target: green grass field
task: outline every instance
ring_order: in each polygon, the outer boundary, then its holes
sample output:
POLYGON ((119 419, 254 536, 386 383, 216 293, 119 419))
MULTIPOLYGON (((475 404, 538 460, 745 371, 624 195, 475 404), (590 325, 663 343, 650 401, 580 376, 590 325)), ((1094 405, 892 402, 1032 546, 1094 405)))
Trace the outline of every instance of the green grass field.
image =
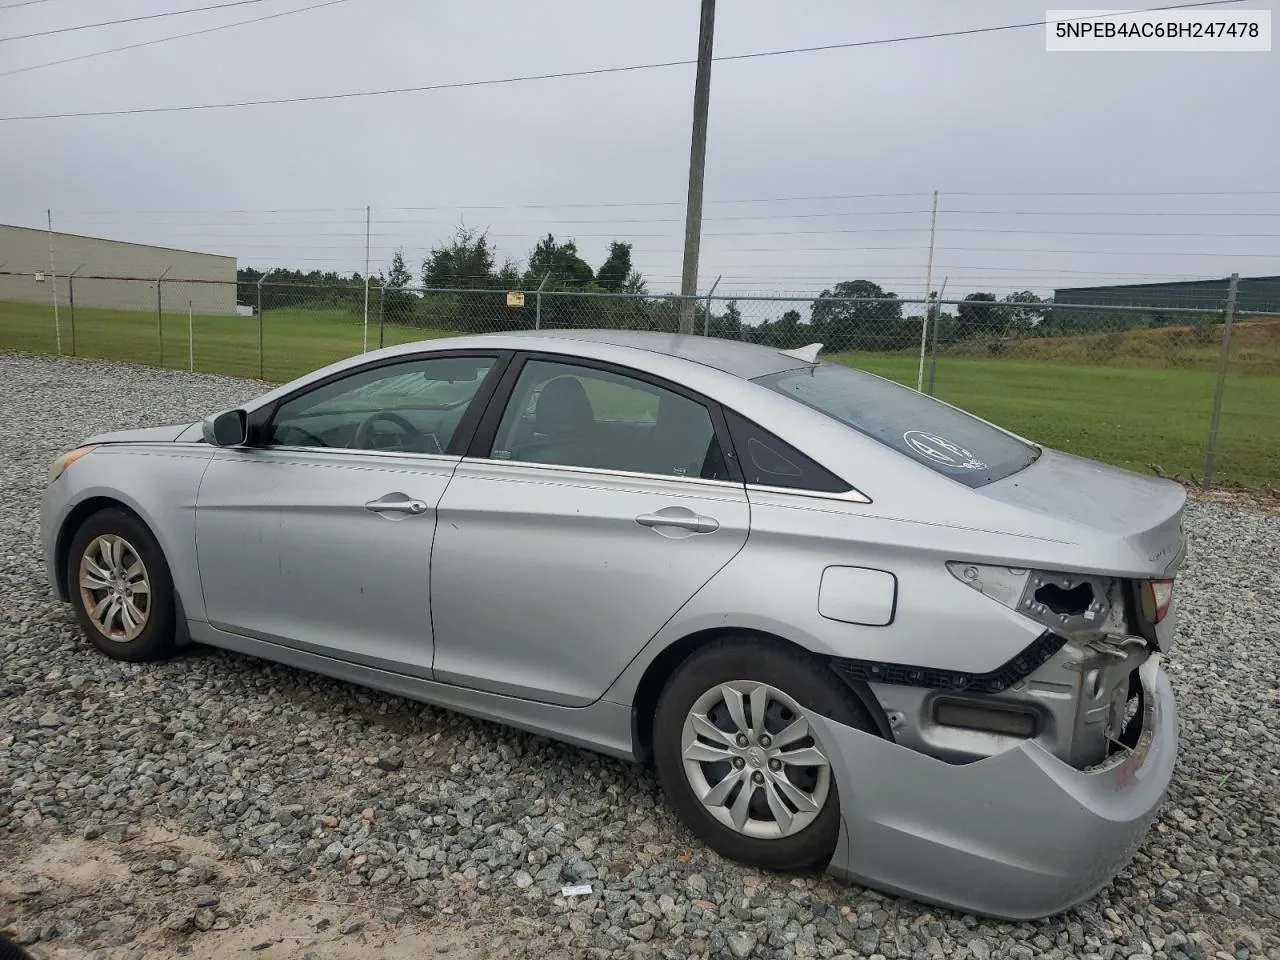
MULTIPOLYGON (((1085 338, 1066 338, 1033 352, 1030 340, 1005 357, 940 353, 937 364, 936 396, 1046 445, 1149 473, 1153 463, 1169 473, 1189 477, 1201 474, 1214 392, 1216 347, 1181 343, 1164 366, 1156 365, 1151 331, 1137 331, 1107 343, 1107 358, 1085 338)), ((1280 486, 1280 352, 1279 325, 1244 331, 1233 354, 1232 374, 1227 382, 1215 470, 1216 480, 1253 487, 1280 486)), ((339 308, 300 308, 266 311, 262 335, 262 378, 279 383, 362 350, 361 318, 339 308)), ((158 365, 162 361, 155 313, 81 309, 75 314, 74 351, 77 356, 158 365)), ((255 378, 259 376, 259 333, 256 318, 193 317, 194 370, 255 378)), ((0 350, 54 353, 57 344, 50 312, 46 305, 0 303, 0 350)), ((830 358, 915 386, 918 358, 910 354, 842 353, 830 358)), ((185 312, 164 315, 163 366, 185 369, 188 365, 188 326, 185 312)), ((450 335, 451 331, 386 326, 386 345, 450 335)), ((65 309, 61 317, 63 353, 72 353, 71 325, 65 309)), ((378 347, 379 329, 370 327, 370 348, 378 347)))
MULTIPOLYGON (((998 359, 938 357, 935 396, 1047 446, 1150 473, 1150 463, 1181 477, 1201 476, 1210 421, 1216 376, 1209 371, 1069 365, 998 359)), ((1214 472, 1217 480, 1249 486, 1280 485, 1280 376, 1231 376, 1227 383, 1214 472)), ((841 354, 833 358, 915 387, 918 359, 908 356, 841 354)))
MULTIPOLYGON (((265 311, 260 368, 259 333, 256 317, 192 316, 190 341, 195 350, 189 351, 187 312, 163 314, 163 359, 161 355, 160 325, 155 313, 77 308, 74 334, 67 309, 59 312, 63 353, 80 356, 186 369, 193 353, 195 371, 265 379, 282 383, 307 372, 362 351, 363 329, 361 318, 339 308, 302 307, 265 311)), ((50 309, 42 304, 0 303, 0 348, 52 354, 58 348, 50 309)), ((385 345, 449 335, 449 331, 386 326, 385 345)), ((379 327, 370 326, 370 348, 378 347, 379 327)))

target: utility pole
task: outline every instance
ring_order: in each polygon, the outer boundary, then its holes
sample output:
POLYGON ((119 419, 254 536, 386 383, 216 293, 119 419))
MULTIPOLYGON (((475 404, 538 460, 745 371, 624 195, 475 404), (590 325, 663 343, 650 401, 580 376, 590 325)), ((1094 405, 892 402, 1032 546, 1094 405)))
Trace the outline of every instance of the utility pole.
POLYGON ((711 65, 713 46, 715 0, 701 0, 701 10, 696 79, 695 84, 688 192, 684 243, 679 322, 679 333, 692 335, 695 311, 699 261, 711 65))

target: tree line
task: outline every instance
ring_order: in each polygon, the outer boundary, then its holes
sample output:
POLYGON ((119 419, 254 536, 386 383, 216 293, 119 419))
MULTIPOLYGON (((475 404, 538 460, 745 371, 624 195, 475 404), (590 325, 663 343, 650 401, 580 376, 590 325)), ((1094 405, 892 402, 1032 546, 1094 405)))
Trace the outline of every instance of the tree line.
MULTIPOLYGON (((379 322, 445 330, 486 331, 533 327, 595 327, 678 331, 680 306, 676 298, 650 294, 644 277, 632 266, 632 243, 612 241, 606 259, 595 269, 581 256, 575 242, 547 234, 533 246, 523 264, 500 258, 486 232, 459 227, 451 238, 432 247, 415 272, 398 249, 387 268, 370 277, 370 316, 379 322), (527 292, 524 307, 508 307, 505 294, 513 289, 527 292)), ((753 300, 745 318, 739 301, 718 301, 710 307, 700 299, 693 310, 695 331, 790 349, 819 341, 831 349, 902 350, 919 343, 924 304, 904 304, 899 296, 869 279, 838 281, 807 303, 787 306, 769 319, 760 314, 777 311, 780 304, 753 300)), ((1053 308, 1052 301, 1025 289, 1000 298, 988 292, 971 292, 950 311, 932 303, 940 344, 986 339, 996 342, 1019 336, 1058 336, 1114 328, 1116 318, 1053 308)), ((267 310, 308 305, 363 309, 364 278, 361 274, 275 269, 265 273, 246 266, 238 271, 238 302, 267 310)), ((1125 317, 1122 326, 1142 325, 1141 315, 1125 317)))

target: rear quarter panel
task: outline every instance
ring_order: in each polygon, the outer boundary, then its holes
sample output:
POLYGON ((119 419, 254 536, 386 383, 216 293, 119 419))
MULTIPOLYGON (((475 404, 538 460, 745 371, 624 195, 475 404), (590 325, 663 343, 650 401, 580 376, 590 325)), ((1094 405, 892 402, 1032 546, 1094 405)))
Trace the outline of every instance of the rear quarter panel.
POLYGON ((698 631, 732 629, 759 631, 779 636, 818 654, 976 672, 994 670, 1032 643, 1044 628, 965 586, 947 571, 946 560, 977 553, 998 555, 1018 550, 1017 537, 945 526, 934 526, 854 512, 855 506, 796 496, 751 491, 751 531, 744 549, 673 618, 617 680, 606 697, 627 702, 652 658, 673 642, 698 631), (892 621, 880 627, 827 619, 819 611, 819 593, 824 570, 834 566, 862 567, 892 572, 898 584, 892 621))

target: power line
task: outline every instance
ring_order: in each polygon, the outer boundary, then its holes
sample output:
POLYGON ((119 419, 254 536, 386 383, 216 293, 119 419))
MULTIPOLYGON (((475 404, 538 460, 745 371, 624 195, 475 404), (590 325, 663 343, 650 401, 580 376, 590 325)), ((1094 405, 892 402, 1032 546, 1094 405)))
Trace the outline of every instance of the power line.
POLYGON ((1011 210, 1001 211, 952 208, 942 211, 949 215, 1043 216, 1129 217, 1280 217, 1280 211, 1270 212, 1249 211, 1245 212, 1189 211, 1114 211, 1110 210, 1090 211, 1073 210, 1069 211, 1011 210))
MULTIPOLYGON (((1276 253, 1253 253, 1231 252, 1147 251, 1086 250, 1018 247, 1014 248, 951 246, 935 248, 939 250, 954 251, 1016 253, 1044 253, 1082 255, 1165 257, 1173 256, 1280 259, 1276 253)), ((918 248, 900 248, 904 249, 920 249, 918 248)))
MULTIPOLYGON (((650 63, 525 75, 512 77, 340 93, 161 107, 149 107, 0 117, 0 122, 154 114, 319 102, 410 93, 417 93, 507 85, 528 82, 606 75, 696 65, 696 60, 683 59, 650 63)), ((814 46, 755 52, 714 57, 713 61, 726 62, 859 48, 924 40, 961 37, 1042 26, 1050 21, 1038 20, 1019 23, 814 46)), ((1238 3, 1243 0, 1198 0, 1194 2, 1132 11, 1136 13, 1206 7, 1238 3)), ((261 2, 263 0, 234 0, 221 6, 261 2)), ((1111 13, 1096 16, 1116 16, 1111 13)))
MULTIPOLYGON (((945 231, 950 234, 1000 234, 1106 237, 1250 239, 1254 238, 1279 239, 1280 233, 1175 232, 1159 231, 1092 231, 1022 228, 952 227, 945 231)), ((285 233, 261 233, 257 232, 223 233, 184 230, 175 236, 209 236, 223 239, 260 238, 322 237, 333 238, 390 237, 401 236, 405 232, 322 232, 307 230, 285 233)), ((917 227, 873 227, 812 230, 730 231, 704 234, 708 236, 776 236, 843 234, 923 233, 925 229, 917 227)), ((506 229, 529 226, 529 235, 543 231, 549 224, 675 223, 674 219, 624 220, 553 221, 524 224, 509 222, 499 224, 506 229)), ((630 236, 647 237, 668 236, 673 234, 633 234, 621 229, 615 232, 618 237, 630 236)), ((566 235, 599 238, 606 234, 578 234, 569 230, 566 235)), ((754 218, 730 218, 704 218, 712 222, 754 218)), ((409 221, 415 225, 427 226, 432 221, 409 221)), ((518 234, 490 234, 495 237, 510 237, 518 234)), ((288 226, 292 224, 271 224, 271 226, 288 226)), ((253 224, 237 224, 234 226, 253 226, 253 224)), ((398 222, 382 220, 382 224, 398 222)), ((433 221, 442 224, 448 221, 433 221)))
POLYGON ((1109 196, 1146 196, 1155 197, 1178 196, 1280 196, 1280 191, 1247 191, 1232 190, 1228 191, 1068 191, 1010 192, 944 191, 944 195, 990 197, 1004 196, 1009 197, 1045 197, 1058 196, 1065 197, 1094 196, 1100 197, 1109 196))
MULTIPOLYGON (((1247 258, 1280 259, 1277 253, 1205 251, 1101 250, 1019 247, 1014 248, 957 246, 937 246, 936 250, 996 253, 1045 253, 1096 256, 1186 257, 1247 258)), ((850 253, 866 251, 925 251, 929 247, 914 245, 859 245, 846 248, 850 253)), ((241 248, 272 249, 295 249, 297 244, 238 244, 241 248)), ((353 244, 326 245, 308 245, 306 249, 319 250, 353 250, 353 244)), ((527 240, 530 236, 526 234, 495 235, 495 239, 527 240)), ((372 247, 380 251, 394 251, 404 244, 379 244, 372 247)), ((610 239, 613 234, 591 235, 596 239, 610 239)))
MULTIPOLYGON (((374 207, 374 212, 407 212, 489 210, 603 208, 669 206, 683 206, 684 201, 639 200, 524 204, 460 204, 400 207, 374 207)), ((348 207, 322 207, 217 209, 213 208, 148 210, 116 209, 89 210, 67 209, 63 213, 90 216, 131 215, 173 215, 208 214, 229 215, 250 214, 281 215, 301 213, 358 213, 362 221, 365 206, 348 207)), ((1057 192, 993 192, 987 193, 941 192, 942 196, 1024 197, 1075 196, 1237 196, 1241 197, 1280 196, 1280 191, 1243 191, 1195 191, 1153 192, 1133 191, 1065 193, 1057 192)), ((704 201, 709 204, 770 203, 928 197, 931 191, 711 199, 704 201)), ((1016 211, 943 209, 944 213, 1055 215, 1103 216, 1107 215, 1280 216, 1280 212, 1270 213, 1248 212, 1190 212, 1183 214, 1173 211, 1016 211)), ((869 215, 885 211, 864 211, 869 215)), ((850 210, 851 215, 865 213, 850 210)))
MULTIPOLYGON (((359 227, 355 218, 289 219, 198 220, 186 217, 180 220, 160 220, 119 217, 108 220, 91 221, 94 228, 105 229, 114 225, 147 226, 159 231, 181 230, 185 234, 209 234, 209 228, 238 227, 242 233, 220 233, 219 236, 263 236, 255 228, 283 229, 299 228, 294 234, 274 235, 364 235, 364 231, 348 234, 313 232, 314 227, 359 227)), ((1116 230, 1082 231, 1041 227, 1032 229, 958 225, 950 224, 944 233, 1013 233, 1099 236, 1188 237, 1238 238, 1243 237, 1278 237, 1276 233, 1134 231, 1116 230)), ((565 226, 679 223, 677 218, 620 218, 599 219, 542 218, 535 220, 502 219, 486 223, 485 232, 499 227, 557 231, 565 226)), ((805 220, 818 218, 912 216, 927 214, 928 210, 905 210, 899 211, 850 212, 842 214, 772 214, 745 216, 707 216, 702 219, 707 223, 757 221, 805 220)), ((418 228, 439 228, 453 225, 454 221, 446 219, 379 217, 376 222, 377 227, 418 228)), ((920 224, 906 227, 862 227, 813 231, 820 233, 920 232, 927 228, 920 224)), ((391 236, 397 234, 379 231, 372 236, 391 236)), ((1271 214, 1250 214, 1258 216, 1280 217, 1279 212, 1271 214)), ((787 235, 791 231, 769 231, 787 235)), ((1108 214, 1097 213, 1090 216, 1104 217, 1108 214)))
POLYGON ((0 72, 1 77, 84 60, 115 53, 163 43, 173 40, 188 38, 298 14, 346 2, 348 0, 324 0, 326 1, 296 9, 229 23, 203 29, 140 42, 18 68, 0 72))
POLYGON ((0 5, 0 10, 12 9, 47 2, 50 0, 19 0, 19 2, 14 2, 2 5, 0 5))
POLYGON ((51 29, 27 34, 4 37, 0 37, 0 42, 28 39, 117 25, 132 23, 252 4, 267 2, 267 0, 228 0, 228 2, 181 10, 164 12, 114 20, 51 29))

